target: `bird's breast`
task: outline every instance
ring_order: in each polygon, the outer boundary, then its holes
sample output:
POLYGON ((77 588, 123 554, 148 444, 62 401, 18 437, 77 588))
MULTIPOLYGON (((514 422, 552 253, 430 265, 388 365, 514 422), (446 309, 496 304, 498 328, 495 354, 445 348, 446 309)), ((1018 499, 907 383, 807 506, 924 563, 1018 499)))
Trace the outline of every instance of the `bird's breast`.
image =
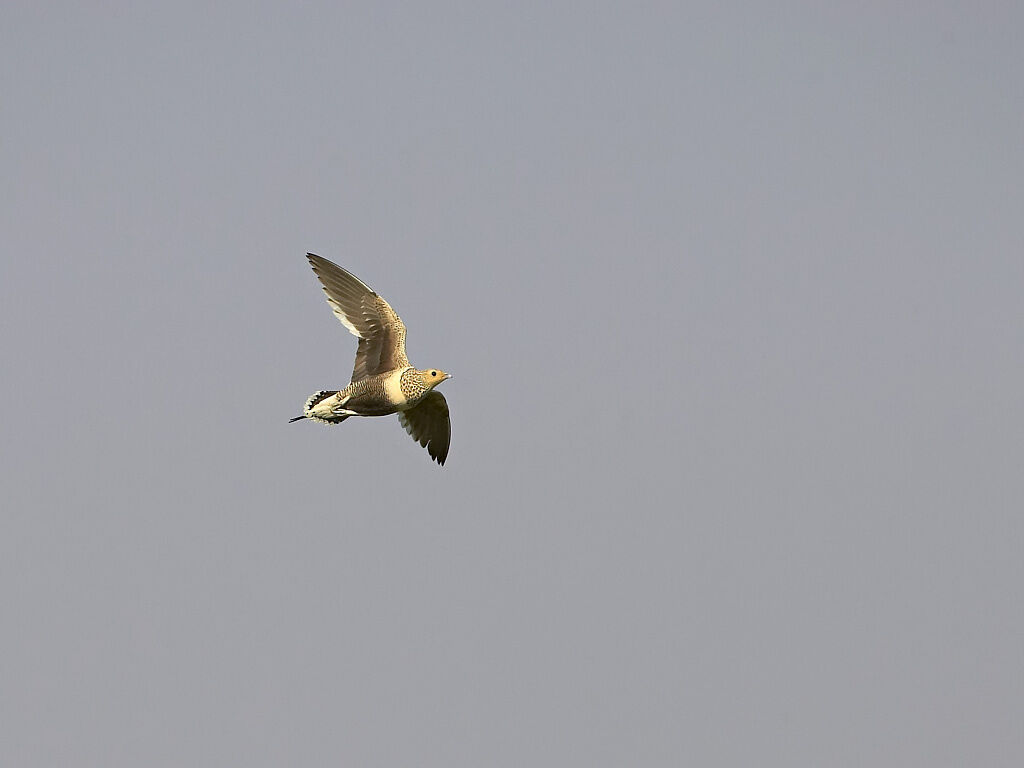
POLYGON ((385 380, 384 385, 385 395, 390 403, 394 404, 395 408, 400 411, 405 410, 410 406, 409 400, 403 391, 401 383, 402 376, 406 369, 400 369, 392 372, 385 380))

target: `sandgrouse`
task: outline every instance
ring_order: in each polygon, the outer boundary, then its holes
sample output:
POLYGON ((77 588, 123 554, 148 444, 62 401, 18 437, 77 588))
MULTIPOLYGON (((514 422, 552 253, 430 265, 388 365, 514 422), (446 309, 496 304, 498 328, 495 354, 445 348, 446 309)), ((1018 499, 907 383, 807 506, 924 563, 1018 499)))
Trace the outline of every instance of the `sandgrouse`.
POLYGON ((290 420, 310 419, 335 425, 352 416, 381 416, 397 413, 401 424, 412 437, 428 450, 429 455, 441 465, 446 461, 450 442, 449 410, 444 396, 433 388, 452 376, 439 369, 417 369, 410 365, 405 350, 406 327, 387 301, 346 270, 310 252, 307 257, 325 292, 334 313, 349 331, 359 339, 350 384, 340 391, 320 390, 307 399, 302 415, 290 420))

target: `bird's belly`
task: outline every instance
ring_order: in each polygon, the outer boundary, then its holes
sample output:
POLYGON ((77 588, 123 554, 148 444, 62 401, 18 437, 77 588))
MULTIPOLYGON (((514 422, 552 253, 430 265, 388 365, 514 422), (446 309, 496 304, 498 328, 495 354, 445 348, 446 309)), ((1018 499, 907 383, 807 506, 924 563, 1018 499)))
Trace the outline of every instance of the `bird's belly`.
POLYGON ((343 405, 339 400, 337 407, 343 408, 352 415, 365 416, 381 416, 396 413, 396 408, 382 392, 376 391, 353 393, 343 405))

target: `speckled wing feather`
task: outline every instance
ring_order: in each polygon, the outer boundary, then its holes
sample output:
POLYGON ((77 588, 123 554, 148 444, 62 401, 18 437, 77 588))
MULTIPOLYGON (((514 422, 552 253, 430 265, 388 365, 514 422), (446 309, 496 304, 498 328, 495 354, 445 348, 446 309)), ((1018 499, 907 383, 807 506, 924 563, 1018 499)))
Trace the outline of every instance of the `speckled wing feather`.
POLYGON ((413 438, 428 450, 429 456, 443 466, 448 453, 451 433, 449 411, 445 398, 441 393, 435 390, 426 395, 416 406, 408 410, 399 412, 400 423, 413 438))
POLYGON ((359 338, 352 378, 353 383, 376 374, 406 367, 409 363, 405 351, 405 325, 386 301, 356 277, 337 265, 310 252, 307 257, 325 292, 333 312, 352 334, 359 338))

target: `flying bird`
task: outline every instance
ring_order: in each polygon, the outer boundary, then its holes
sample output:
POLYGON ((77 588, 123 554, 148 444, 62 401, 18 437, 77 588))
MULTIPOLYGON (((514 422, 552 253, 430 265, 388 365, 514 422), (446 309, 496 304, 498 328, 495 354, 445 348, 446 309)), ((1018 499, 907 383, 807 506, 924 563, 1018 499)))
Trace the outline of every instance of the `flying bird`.
POLYGON ((327 296, 327 301, 342 324, 359 339, 351 382, 341 391, 321 390, 310 396, 301 415, 290 420, 310 419, 329 424, 338 424, 352 416, 383 416, 397 413, 403 427, 441 465, 445 463, 450 443, 450 426, 449 411, 445 398, 435 387, 452 376, 439 369, 417 369, 410 364, 405 351, 406 327, 387 301, 349 272, 324 258, 308 252, 307 257, 327 296))

